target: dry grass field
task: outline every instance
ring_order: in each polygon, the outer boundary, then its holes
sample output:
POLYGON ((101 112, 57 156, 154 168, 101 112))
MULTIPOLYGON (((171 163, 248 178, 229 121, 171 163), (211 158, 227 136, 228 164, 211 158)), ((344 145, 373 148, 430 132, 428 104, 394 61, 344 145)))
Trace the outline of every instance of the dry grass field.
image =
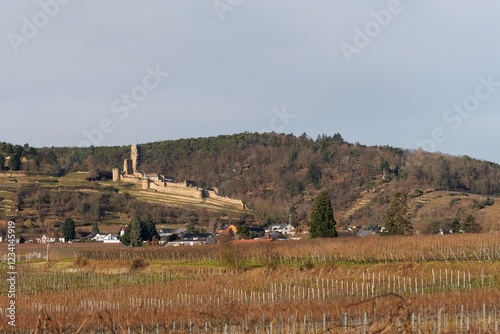
MULTIPOLYGON (((138 249, 83 243, 50 246, 48 264, 44 259, 47 248, 43 245, 18 245, 16 300, 17 333, 495 333, 499 331, 500 239, 497 234, 462 235, 348 238, 257 243, 226 243, 207 246, 185 247, 145 247, 138 249)), ((2 264, 1 318, 0 332, 9 332, 6 315, 8 302, 6 278, 7 267, 2 264)), ((1 257, 7 252, 2 248, 1 257)))

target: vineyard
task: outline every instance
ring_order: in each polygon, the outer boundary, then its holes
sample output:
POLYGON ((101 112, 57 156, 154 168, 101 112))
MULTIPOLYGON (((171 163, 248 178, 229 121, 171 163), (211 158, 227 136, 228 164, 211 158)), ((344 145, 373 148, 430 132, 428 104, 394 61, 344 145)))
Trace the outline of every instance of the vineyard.
MULTIPOLYGON (((18 248, 17 333, 370 333, 498 333, 500 323, 500 239, 496 234, 461 235, 396 237, 348 238, 240 244, 232 243, 192 247, 145 247, 138 249, 111 247, 99 251, 88 248, 53 248, 49 263, 44 262, 44 254, 18 248)), ((4 276, 2 282, 0 331, 8 332, 5 306, 8 302, 4 276)))

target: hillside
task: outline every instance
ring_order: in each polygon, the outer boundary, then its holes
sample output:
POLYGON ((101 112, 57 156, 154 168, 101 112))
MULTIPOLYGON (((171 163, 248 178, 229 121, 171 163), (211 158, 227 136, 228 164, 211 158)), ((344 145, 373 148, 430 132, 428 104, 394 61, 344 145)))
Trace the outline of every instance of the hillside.
MULTIPOLYGON (((336 221, 343 225, 362 225, 382 222, 392 193, 401 190, 409 194, 415 230, 431 232, 433 224, 456 217, 461 219, 467 214, 473 214, 486 230, 498 228, 498 209, 494 199, 500 192, 500 165, 467 157, 458 157, 408 150, 386 146, 367 146, 345 142, 340 134, 329 136, 323 135, 314 140, 305 135, 243 133, 209 138, 185 139, 142 144, 143 158, 142 168, 146 172, 156 172, 178 180, 193 180, 203 187, 219 187, 222 195, 243 199, 252 213, 230 214, 234 219, 251 220, 259 224, 287 220, 290 208, 296 207, 297 216, 292 218, 300 225, 306 223, 312 201, 319 192, 325 190, 329 192, 334 205, 336 221)), ((21 159, 20 170, 33 179, 37 175, 44 175, 43 188, 54 186, 60 190, 61 180, 77 171, 88 171, 90 180, 105 180, 113 167, 122 167, 130 151, 130 146, 77 148, 72 147, 50 148, 33 148, 0 143, 0 153, 9 158, 17 154, 21 159)), ((185 216, 196 216, 196 223, 203 224, 216 221, 221 213, 198 213, 208 211, 206 207, 195 205, 188 208, 174 198, 152 199, 150 195, 130 192, 127 196, 138 197, 136 207, 149 198, 150 205, 157 205, 156 219, 169 221, 173 215, 176 223, 190 219, 185 216), (168 214, 164 212, 180 207, 192 213, 168 214)), ((91 196, 107 198, 118 190, 109 181, 99 182, 85 181, 72 190, 80 192, 80 187, 91 187, 86 191, 98 191, 91 196)), ((0 208, 0 219, 11 216, 4 208, 12 204, 12 193, 22 191, 12 185, 19 183, 2 182, 0 208)), ((93 218, 105 222, 109 216, 95 214, 93 218)), ((97 203, 97 210, 105 211, 111 207, 107 202, 107 208, 97 203)), ((32 210, 26 206, 15 215, 32 210)), ((133 210, 121 208, 129 215, 133 210)), ((99 203, 103 198, 88 201, 99 203)), ((37 181, 30 178, 28 185, 37 181)))

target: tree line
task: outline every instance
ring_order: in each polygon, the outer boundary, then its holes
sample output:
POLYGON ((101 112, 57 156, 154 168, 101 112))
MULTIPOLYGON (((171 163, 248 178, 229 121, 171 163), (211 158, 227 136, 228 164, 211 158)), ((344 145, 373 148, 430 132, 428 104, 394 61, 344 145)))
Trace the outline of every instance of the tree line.
MULTIPOLYGON (((289 206, 296 205, 298 221, 307 221, 312 200, 320 191, 326 191, 332 197, 334 208, 344 208, 354 203, 362 191, 376 187, 381 183, 387 183, 398 189, 428 188, 458 191, 487 195, 500 195, 500 166, 494 163, 482 161, 465 156, 457 157, 385 146, 368 146, 346 142, 340 134, 322 135, 314 139, 304 134, 300 135, 268 133, 241 133, 207 138, 191 138, 142 144, 143 172, 156 172, 178 180, 192 179, 202 186, 220 188, 221 195, 243 199, 261 220, 282 221, 287 219, 289 206)), ((23 146, 0 142, 0 154, 12 160, 13 154, 21 158, 19 169, 28 172, 41 172, 58 175, 72 171, 85 170, 90 171, 94 180, 105 176, 114 167, 122 167, 124 159, 130 156, 130 146, 92 147, 83 148, 71 147, 32 148, 27 144, 23 146)), ((380 197, 377 201, 387 203, 391 200, 380 197)))

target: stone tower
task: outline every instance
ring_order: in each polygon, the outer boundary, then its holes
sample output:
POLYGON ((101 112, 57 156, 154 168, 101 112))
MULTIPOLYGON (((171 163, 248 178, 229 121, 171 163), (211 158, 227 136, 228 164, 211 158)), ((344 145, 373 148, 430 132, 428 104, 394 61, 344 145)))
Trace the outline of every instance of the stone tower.
POLYGON ((118 168, 114 168, 112 169, 112 173, 113 181, 115 182, 119 182, 120 180, 120 169, 118 168))
POLYGON ((124 160, 124 165, 123 169, 125 174, 127 175, 131 175, 133 174, 132 161, 130 158, 128 158, 124 160))
POLYGON ((140 170, 141 158, 141 149, 139 145, 132 145, 131 148, 132 171, 134 175, 136 173, 140 170))

